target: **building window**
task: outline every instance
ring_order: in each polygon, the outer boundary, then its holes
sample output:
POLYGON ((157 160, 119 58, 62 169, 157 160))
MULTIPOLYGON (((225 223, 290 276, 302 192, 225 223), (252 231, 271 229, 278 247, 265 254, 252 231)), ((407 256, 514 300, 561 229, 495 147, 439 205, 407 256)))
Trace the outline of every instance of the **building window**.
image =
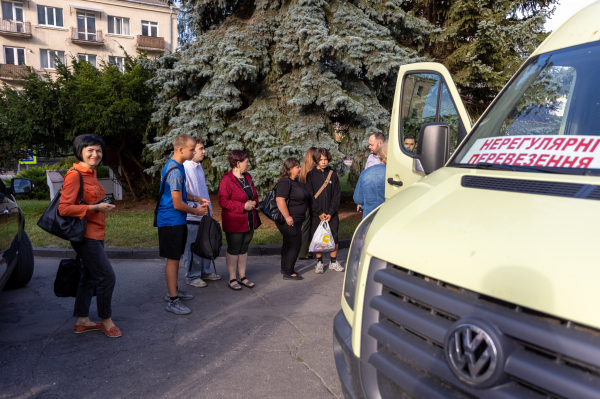
POLYGON ((2 11, 2 18, 7 20, 11 20, 20 22, 24 22, 23 3, 2 1, 1 3, 2 11))
POLYGON ((112 16, 108 16, 108 33, 112 34, 121 35, 129 35, 130 33, 129 22, 129 18, 124 18, 112 16))
POLYGON ((57 8, 37 5, 38 20, 38 24, 41 25, 50 26, 63 27, 63 11, 61 8, 57 8))
POLYGON ((20 65, 25 65, 25 52, 23 48, 4 47, 4 58, 5 64, 20 65))
POLYGON ((96 29, 95 20, 96 15, 93 13, 77 12, 77 21, 78 39, 81 40, 92 41, 96 41, 97 37, 97 33, 96 29))
POLYGON ((57 60, 64 64, 64 51, 51 50, 47 49, 40 49, 41 67, 43 69, 56 69, 57 60))
POLYGON ((158 35, 158 23, 154 22, 144 21, 142 21, 142 35, 146 36, 150 36, 157 37, 158 35))
POLYGON ((81 61, 85 61, 89 63, 91 65, 95 67, 97 66, 96 61, 96 55, 86 54, 78 54, 78 60, 81 61))
POLYGON ((418 86, 417 91, 417 96, 422 96, 423 88, 423 86, 418 86))
POLYGON ((109 64, 117 66, 120 71, 123 72, 124 72, 124 57, 109 56, 108 58, 109 60, 109 64))

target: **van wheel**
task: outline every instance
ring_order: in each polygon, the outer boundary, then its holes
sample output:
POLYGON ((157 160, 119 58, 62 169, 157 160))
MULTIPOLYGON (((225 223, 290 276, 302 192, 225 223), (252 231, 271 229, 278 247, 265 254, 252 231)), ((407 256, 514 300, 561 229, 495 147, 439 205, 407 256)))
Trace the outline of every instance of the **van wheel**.
POLYGON ((34 268, 34 257, 32 245, 28 236, 25 231, 22 231, 17 264, 6 284, 7 289, 19 288, 24 286, 29 283, 32 277, 34 268))

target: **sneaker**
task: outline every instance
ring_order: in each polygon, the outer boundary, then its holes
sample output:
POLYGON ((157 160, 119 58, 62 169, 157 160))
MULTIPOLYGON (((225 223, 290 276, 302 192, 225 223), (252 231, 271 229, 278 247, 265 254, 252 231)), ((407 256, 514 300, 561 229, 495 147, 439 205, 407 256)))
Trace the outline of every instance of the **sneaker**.
POLYGON ((179 298, 169 302, 166 307, 166 310, 172 313, 179 315, 186 315, 191 313, 192 311, 184 305, 181 302, 179 298))
POLYGON ((205 280, 212 281, 216 281, 221 279, 221 276, 214 273, 214 272, 207 275, 202 275, 202 279, 205 280))
POLYGON ((318 274, 323 274, 324 272, 324 264, 322 261, 322 259, 319 259, 316 266, 315 271, 318 274))
POLYGON ((202 278, 197 277, 195 278, 186 278, 186 284, 194 287, 201 288, 208 286, 206 285, 208 284, 201 279, 202 278))
MULTIPOLYGON (((190 294, 188 294, 183 291, 179 289, 178 288, 177 292, 179 299, 183 301, 186 300, 190 300, 194 298, 194 296, 190 294)), ((165 298, 165 301, 169 302, 171 301, 168 292, 165 298)))
POLYGON ((329 266, 329 268, 334 270, 335 271, 342 272, 345 270, 343 266, 336 260, 335 262, 331 262, 329 266))

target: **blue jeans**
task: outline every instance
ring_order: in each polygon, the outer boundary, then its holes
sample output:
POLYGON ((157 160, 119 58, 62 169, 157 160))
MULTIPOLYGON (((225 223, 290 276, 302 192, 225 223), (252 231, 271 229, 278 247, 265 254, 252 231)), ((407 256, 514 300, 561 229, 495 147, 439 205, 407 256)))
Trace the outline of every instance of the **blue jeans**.
POLYGON ((192 279, 204 276, 211 274, 211 260, 199 257, 191 252, 191 244, 195 243, 199 228, 199 224, 193 224, 187 223, 187 239, 183 256, 183 262, 186 269, 186 277, 192 279), (192 264, 190 268, 190 261, 193 258, 192 264))
POLYGON ((77 317, 89 317, 89 310, 95 287, 96 288, 97 300, 96 298, 98 316, 102 319, 110 318, 112 314, 111 302, 116 279, 115 273, 109 260, 104 250, 104 241, 85 238, 83 242, 70 242, 73 248, 83 263, 82 274, 77 292, 73 315, 77 317))

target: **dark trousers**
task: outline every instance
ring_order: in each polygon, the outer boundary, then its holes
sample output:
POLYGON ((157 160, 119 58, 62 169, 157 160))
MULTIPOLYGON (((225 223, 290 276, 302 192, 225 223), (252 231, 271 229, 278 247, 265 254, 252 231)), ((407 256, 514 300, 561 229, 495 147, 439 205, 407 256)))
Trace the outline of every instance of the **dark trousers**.
POLYGON ((310 209, 311 208, 307 209, 306 217, 302 225, 302 244, 300 252, 299 257, 305 258, 310 256, 313 254, 308 251, 309 246, 312 239, 311 232, 311 218, 310 209))
POLYGON ((302 222, 294 222, 294 226, 290 226, 285 223, 276 223, 277 226, 283 237, 283 243, 281 253, 281 269, 284 274, 291 275, 294 271, 295 264, 302 245, 302 222))
POLYGON ((88 317, 90 305, 95 287, 97 298, 97 308, 98 316, 102 319, 110 318, 112 313, 111 305, 112 297, 116 279, 112 266, 104 250, 104 241, 85 238, 83 242, 70 242, 73 248, 83 263, 82 275, 79 283, 73 315, 77 317, 88 317))

